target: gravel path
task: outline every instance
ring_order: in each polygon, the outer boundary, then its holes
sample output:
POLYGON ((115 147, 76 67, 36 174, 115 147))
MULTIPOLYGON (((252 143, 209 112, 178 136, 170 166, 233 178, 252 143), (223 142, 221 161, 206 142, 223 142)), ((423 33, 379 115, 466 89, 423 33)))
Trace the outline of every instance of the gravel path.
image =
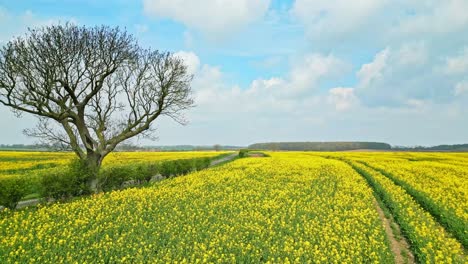
POLYGON ((236 152, 233 153, 224 157, 220 159, 213 160, 210 165, 210 167, 212 167, 224 162, 232 160, 238 156, 238 153, 236 152))

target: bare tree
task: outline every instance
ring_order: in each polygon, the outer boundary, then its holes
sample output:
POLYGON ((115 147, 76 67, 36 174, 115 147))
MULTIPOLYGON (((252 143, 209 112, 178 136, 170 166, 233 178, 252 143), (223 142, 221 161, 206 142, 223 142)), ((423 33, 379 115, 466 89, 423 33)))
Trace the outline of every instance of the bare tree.
MULTIPOLYGON (((29 135, 38 137, 44 141, 72 149, 81 160, 93 171, 98 171, 104 158, 120 143, 135 136, 151 136, 154 129, 154 123, 160 116, 167 116, 180 123, 185 123, 181 112, 193 106, 190 83, 192 78, 182 60, 169 53, 162 53, 156 50, 141 48, 133 37, 120 29, 103 26, 90 28, 67 24, 32 29, 24 36, 13 39, 0 49, 0 103, 11 108, 16 114, 29 113, 39 117, 39 123, 36 129, 25 131, 29 135)), ((88 181, 93 189, 96 185, 96 172, 88 181)))

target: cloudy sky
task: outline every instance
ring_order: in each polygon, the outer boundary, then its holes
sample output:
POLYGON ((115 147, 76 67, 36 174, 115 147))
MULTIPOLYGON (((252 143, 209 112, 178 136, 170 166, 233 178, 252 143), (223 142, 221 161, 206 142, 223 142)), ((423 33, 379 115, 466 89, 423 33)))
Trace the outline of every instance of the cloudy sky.
MULTIPOLYGON (((256 142, 275 141, 381 141, 396 145, 426 145, 468 143, 468 0, 294 0, 151 0, 85 1, 24 0, 20 1, 0 0, 0 45, 30 27, 68 21, 82 25, 112 25, 124 27, 138 38, 141 45, 173 52, 185 60, 194 76, 193 85, 196 107, 186 114, 190 122, 186 127, 169 120, 162 120, 158 125, 159 140, 150 144, 166 145, 175 144, 220 144, 245 145, 256 142)), ((22 130, 33 125, 36 119, 25 115, 19 120, 5 106, 0 106, 0 144, 31 143, 36 141, 22 135, 22 130)))

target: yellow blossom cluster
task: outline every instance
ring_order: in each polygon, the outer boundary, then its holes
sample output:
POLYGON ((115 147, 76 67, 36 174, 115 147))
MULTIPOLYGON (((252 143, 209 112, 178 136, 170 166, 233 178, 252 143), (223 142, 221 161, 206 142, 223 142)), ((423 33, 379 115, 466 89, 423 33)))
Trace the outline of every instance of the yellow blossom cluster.
POLYGON ((399 153, 347 153, 339 156, 343 158, 367 165, 376 170, 402 188, 427 211, 433 215, 436 219, 440 223, 461 242, 464 247, 468 246, 468 153, 399 153))
POLYGON ((426 211, 401 187, 396 185, 389 179, 379 172, 368 167, 360 163, 355 162, 353 165, 362 171, 368 177, 376 189, 381 194, 384 201, 391 209, 398 222, 411 243, 417 259, 422 263, 464 263, 465 258, 462 245, 455 239, 426 211))
MULTIPOLYGON (((432 160, 397 161, 374 158, 367 161, 367 163, 385 171, 389 173, 398 181, 408 185, 417 192, 425 196, 432 201, 445 213, 453 212, 453 216, 468 224, 468 159, 466 159, 464 164, 448 163, 432 160)), ((465 234, 468 236, 468 226, 465 234)))
POLYGON ((385 238, 385 232, 374 205, 374 194, 363 177, 344 162, 300 153, 272 153, 272 157, 240 159, 225 165, 158 182, 148 188, 134 188, 86 197, 72 202, 19 211, 0 212, 0 263, 59 263, 63 262, 94 263, 159 263, 260 263, 393 263, 393 257, 385 238))
POLYGON ((62 166, 68 163, 74 154, 66 152, 31 152, 9 151, 0 151, 0 177, 5 175, 16 174, 28 174, 33 171, 38 171, 44 169, 50 169, 51 167, 55 167, 62 166))
MULTIPOLYGON (((0 178, 7 175, 24 175, 24 177, 37 175, 38 173, 45 172, 52 168, 56 168, 60 169, 69 164, 70 160, 74 158, 76 154, 69 152, 31 152, 9 151, 0 151, 0 178)), ((104 159, 103 166, 108 166, 132 163, 156 162, 165 160, 188 159, 192 158, 213 157, 226 153, 228 152, 202 151, 187 151, 185 152, 114 152, 110 154, 104 159)))

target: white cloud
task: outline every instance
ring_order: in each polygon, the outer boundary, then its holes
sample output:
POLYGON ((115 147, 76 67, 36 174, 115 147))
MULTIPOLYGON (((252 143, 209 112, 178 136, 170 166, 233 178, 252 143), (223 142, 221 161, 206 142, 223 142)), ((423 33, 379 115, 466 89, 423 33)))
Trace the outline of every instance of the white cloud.
POLYGON ((306 26, 308 33, 319 38, 323 34, 339 34, 350 33, 357 30, 367 22, 369 18, 373 15, 385 4, 386 0, 358 0, 354 1, 342 0, 296 0, 292 8, 291 13, 295 16, 306 26))
POLYGON ((413 98, 406 100, 406 105, 410 107, 415 109, 419 109, 424 107, 428 105, 429 103, 428 101, 417 99, 411 99, 413 98))
POLYGON ((344 111, 349 109, 355 105, 357 104, 358 100, 354 93, 354 88, 337 87, 329 90, 328 101, 330 103, 334 106, 336 110, 340 111, 344 111))
POLYGON ((397 52, 396 56, 398 61, 397 62, 398 64, 406 66, 410 66, 421 65, 425 64, 428 60, 428 51, 425 42, 415 42, 407 43, 403 44, 401 48, 397 52))
POLYGON ((287 82, 283 79, 278 77, 273 77, 269 79, 256 79, 252 81, 249 88, 246 92, 247 94, 252 95, 271 95, 275 96, 279 94, 278 92, 286 91, 288 87, 286 86, 288 86, 287 82))
POLYGON ((208 106, 214 103, 220 102, 220 99, 225 96, 222 94, 230 92, 228 87, 226 87, 224 83, 223 74, 218 66, 216 67, 208 65, 203 65, 197 73, 193 81, 192 85, 194 89, 195 93, 195 103, 199 106, 208 106))
POLYGON ((445 72, 448 74, 459 74, 468 73, 468 47, 465 47, 463 51, 459 56, 451 57, 446 59, 446 63, 445 72))
POLYGON ((198 1, 186 0, 143 0, 144 11, 147 15, 152 16, 168 18, 181 22, 187 26, 204 32, 204 33, 216 35, 221 34, 228 34, 245 26, 264 16, 268 9, 271 0, 202 0, 198 1))
MULTIPOLYGON (((258 78, 254 80, 246 87, 242 88, 236 85, 227 85, 222 70, 218 67, 204 64, 199 66, 192 84, 197 107, 193 112, 193 119, 199 122, 206 122, 216 120, 248 120, 261 119, 270 120, 276 118, 289 118, 294 117, 299 119, 316 120, 313 122, 319 122, 318 118, 311 118, 309 110, 319 108, 328 108, 332 111, 345 109, 355 103, 355 98, 352 94, 352 89, 340 91, 336 89, 332 94, 333 105, 328 104, 328 94, 320 95, 318 88, 318 82, 322 79, 340 73, 347 64, 332 55, 306 54, 299 59, 293 60, 288 75, 268 78, 258 78)), ((194 53, 178 52, 180 57, 196 57, 194 53)), ((191 58, 186 61, 196 61, 191 58)), ((198 61, 194 65, 199 65, 198 61)))
POLYGON ((293 62, 293 65, 289 75, 290 77, 291 90, 290 92, 294 94, 317 88, 317 83, 322 77, 331 76, 344 72, 348 67, 346 63, 331 54, 327 56, 315 53, 302 56, 300 60, 293 62))
POLYGON ((386 48, 375 55, 374 60, 367 64, 362 65, 362 66, 358 72, 357 75, 360 81, 360 86, 365 87, 371 84, 372 81, 382 78, 382 70, 386 67, 389 54, 389 48, 386 48))
POLYGON ((368 87, 379 81, 382 81, 388 71, 397 72, 401 69, 409 69, 422 66, 424 67, 428 59, 428 52, 424 42, 411 42, 402 44, 400 48, 395 50, 392 50, 388 47, 377 53, 374 57, 373 61, 367 64, 363 64, 357 74, 359 81, 358 85, 362 88, 368 87))
POLYGON ((413 10, 414 14, 403 18, 395 29, 396 31, 410 35, 413 34, 424 33, 435 34, 456 32, 462 30, 468 26, 468 13, 465 11, 468 10, 468 1, 464 0, 447 0, 443 1, 435 0, 420 0, 416 1, 406 1, 404 6, 406 9, 413 10))
POLYGON ((373 60, 369 63, 363 64, 357 73, 358 81, 356 87, 356 94, 365 105, 377 107, 381 106, 402 107, 408 106, 417 108, 422 106, 421 101, 425 104, 429 101, 440 103, 446 103, 453 99, 453 95, 449 87, 452 87, 454 80, 447 78, 445 74, 434 66, 441 59, 431 57, 426 45, 424 42, 408 42, 393 48, 388 47, 376 54, 373 60))
MULTIPOLYGON (((328 56, 308 54, 303 56, 302 60, 291 64, 290 73, 282 77, 260 78, 253 81, 246 88, 227 84, 221 68, 208 65, 200 66, 193 83, 197 106, 190 114, 191 125, 177 136, 171 131, 161 135, 178 142, 186 133, 200 135, 200 142, 209 144, 221 140, 227 140, 236 144, 248 144, 258 141, 339 140, 367 140, 384 141, 396 144, 430 144, 463 141, 463 136, 449 128, 463 128, 460 121, 465 120, 468 107, 461 101, 451 106, 435 104, 429 100, 414 98, 402 98, 402 107, 370 107, 362 104, 356 93, 357 88, 347 87, 337 87, 330 89, 325 93, 321 93, 319 89, 313 89, 314 92, 295 97, 288 96, 293 80, 291 72, 302 65, 316 65, 307 58, 322 58, 322 65, 328 56), (397 126, 408 128, 419 133, 402 134, 392 128, 397 126), (427 117, 431 117, 432 122, 427 122, 427 117), (257 131, 268 131, 262 134, 257 131)), ((397 49, 393 52, 388 48, 387 63, 396 62, 398 54, 404 53, 397 49)), ((380 70, 385 81, 388 68, 394 68, 393 64, 386 64, 380 70)), ((328 76, 331 71, 321 71, 320 78, 328 76)))
POLYGON ((179 52, 174 53, 174 56, 178 57, 183 60, 185 65, 187 66, 187 70, 189 74, 195 74, 198 70, 200 66, 200 61, 198 56, 193 52, 181 51, 177 51, 179 52))
POLYGON ((462 81, 456 84, 454 90, 454 94, 455 96, 468 95, 468 81, 464 80, 466 81, 462 81))
MULTIPOLYGON (((314 97, 317 93, 318 83, 321 79, 336 75, 342 71, 347 65, 342 61, 332 55, 325 56, 318 54, 306 54, 299 60, 293 61, 289 73, 282 77, 277 76, 266 79, 262 78, 254 79, 247 88, 242 89, 236 85, 232 86, 225 85, 224 75, 219 67, 207 65, 201 66, 195 75, 193 86, 195 90, 196 102, 202 108, 208 107, 212 111, 223 111, 222 109, 238 108, 242 105, 240 112, 245 111, 283 111, 294 111, 300 106, 299 101, 304 101, 314 97)), ((179 56, 187 58, 195 58, 196 54, 183 52, 185 53, 178 52, 179 56)), ((199 61, 192 59, 185 59, 188 61, 196 61, 195 65, 199 65, 199 61)))

